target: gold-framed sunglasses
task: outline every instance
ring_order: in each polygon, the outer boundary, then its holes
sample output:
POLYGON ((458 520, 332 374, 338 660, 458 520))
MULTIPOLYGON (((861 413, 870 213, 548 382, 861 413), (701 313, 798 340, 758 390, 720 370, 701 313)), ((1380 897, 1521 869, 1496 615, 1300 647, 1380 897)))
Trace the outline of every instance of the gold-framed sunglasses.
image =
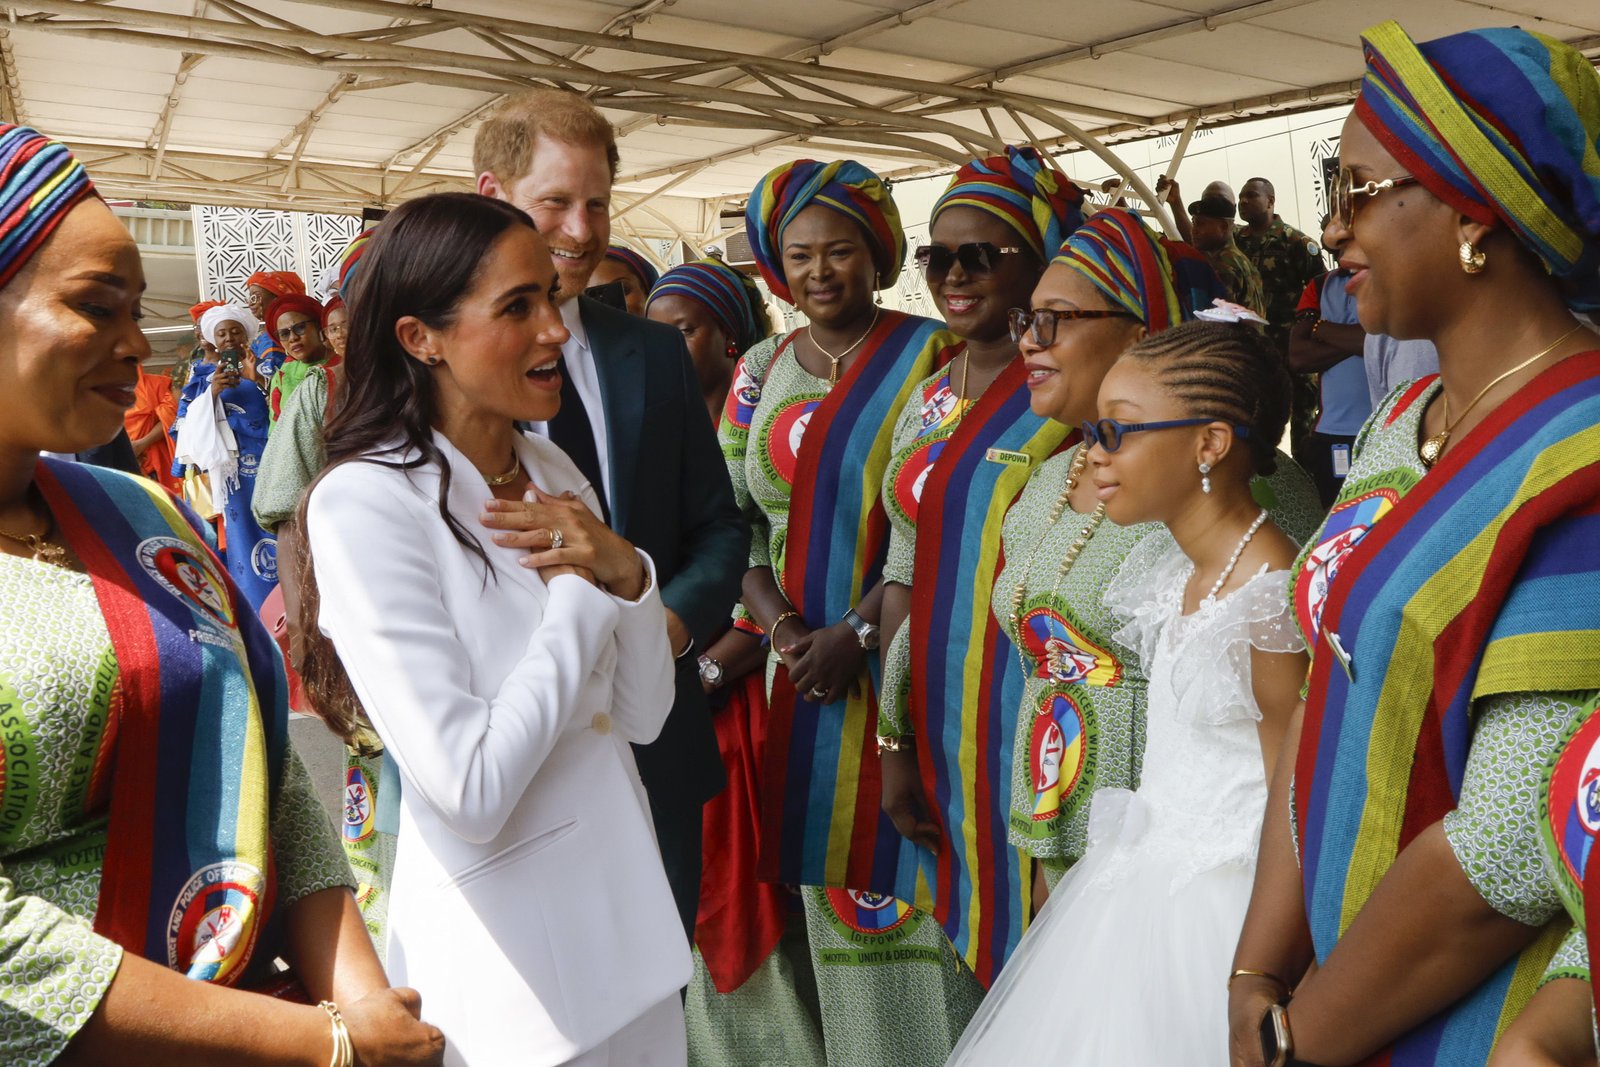
POLYGON ((1419 183, 1419 179, 1408 174, 1381 180, 1370 180, 1361 185, 1356 186, 1352 171, 1346 167, 1341 167, 1334 187, 1331 207, 1333 216, 1345 230, 1353 232, 1354 221, 1357 205, 1361 198, 1369 198, 1389 190, 1419 183))

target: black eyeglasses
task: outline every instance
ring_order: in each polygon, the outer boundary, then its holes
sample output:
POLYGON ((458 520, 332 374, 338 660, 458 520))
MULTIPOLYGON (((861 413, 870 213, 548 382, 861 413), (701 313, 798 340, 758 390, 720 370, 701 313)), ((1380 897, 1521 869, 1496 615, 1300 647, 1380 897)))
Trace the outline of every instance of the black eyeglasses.
POLYGON ((1031 309, 1013 308, 1008 311, 1009 336, 1013 343, 1020 344, 1026 334, 1036 346, 1047 348, 1055 343, 1058 325, 1062 321, 1122 318, 1138 321, 1138 317, 1130 312, 1121 310, 1037 308, 1031 309))
POLYGON ((287 326, 280 326, 278 330, 280 337, 287 335, 298 339, 304 335, 306 331, 313 327, 315 323, 308 320, 293 325, 287 326))
MULTIPOLYGON (((1209 418, 1188 419, 1141 423, 1123 423, 1114 419, 1103 419, 1096 422, 1083 422, 1080 427, 1087 446, 1091 447, 1097 444, 1110 454, 1119 450, 1124 436, 1130 433, 1206 425, 1220 420, 1209 418)), ((1231 428, 1237 437, 1246 438, 1250 437, 1250 428, 1232 423, 1231 428)))
POLYGON ((1334 187, 1331 207, 1333 216, 1346 231, 1353 231, 1356 208, 1361 198, 1375 196, 1384 191, 1420 183, 1415 176, 1404 175, 1382 180, 1371 180, 1359 186, 1355 185, 1353 173, 1349 168, 1341 168, 1334 187))
POLYGON ((969 275, 990 273, 997 268, 1002 256, 1019 254, 1024 250, 1019 247, 1000 247, 988 242, 970 242, 958 245, 954 250, 942 245, 920 246, 914 252, 914 263, 928 278, 941 277, 947 274, 953 264, 959 262, 964 272, 969 275))

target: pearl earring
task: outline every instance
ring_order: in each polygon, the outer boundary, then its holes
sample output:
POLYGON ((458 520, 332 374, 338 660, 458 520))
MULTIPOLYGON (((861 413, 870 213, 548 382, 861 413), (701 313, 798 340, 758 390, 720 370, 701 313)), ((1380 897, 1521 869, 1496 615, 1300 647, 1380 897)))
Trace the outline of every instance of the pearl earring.
POLYGON ((1201 477, 1202 492, 1208 494, 1211 492, 1211 485, 1209 475, 1212 468, 1209 463, 1201 462, 1198 467, 1201 477))

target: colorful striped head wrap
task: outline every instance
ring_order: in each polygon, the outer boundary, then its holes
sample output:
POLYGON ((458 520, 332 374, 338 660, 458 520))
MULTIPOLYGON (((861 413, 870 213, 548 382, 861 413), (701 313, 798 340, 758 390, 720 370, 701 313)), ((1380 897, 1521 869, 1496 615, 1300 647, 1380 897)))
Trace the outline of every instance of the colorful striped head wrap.
POLYGON ((320 324, 322 320, 323 307, 316 299, 302 293, 279 297, 271 303, 267 310, 266 323, 267 333, 280 344, 284 343, 278 337, 278 321, 284 314, 296 312, 306 315, 313 321, 320 324))
POLYGON ((973 207, 996 216, 1013 228, 1026 242, 1043 264, 1083 222, 1083 191, 1046 162, 1033 147, 1007 147, 1005 155, 973 160, 960 169, 933 208, 931 220, 935 222, 947 207, 973 207))
POLYGON ((296 294, 304 295, 306 291, 304 283, 297 273, 290 271, 259 271, 248 277, 245 283, 246 287, 259 286, 278 298, 296 294))
POLYGON ((618 244, 610 244, 605 253, 605 258, 611 259, 624 265, 638 277, 647 292, 653 290, 660 278, 659 272, 643 255, 631 248, 618 244))
POLYGON ((190 307, 189 312, 194 323, 199 327, 203 314, 213 308, 224 306, 225 301, 215 300, 206 300, 190 307))
POLYGON ((367 230, 360 234, 350 242, 339 255, 336 284, 337 298, 348 301, 351 295, 353 284, 359 272, 359 265, 370 244, 373 230, 367 230))
POLYGON ((899 215, 889 189, 875 173, 853 160, 838 160, 827 163, 800 159, 773 169, 753 190, 746 208, 746 225, 755 261, 770 290, 786 303, 795 304, 784 274, 781 255, 782 235, 789 223, 804 209, 815 204, 826 206, 861 225, 872 245, 880 290, 892 286, 899 276, 906 257, 906 242, 899 215))
POLYGON ((716 259, 707 258, 671 268, 660 279, 650 293, 650 303, 663 296, 680 295, 697 302, 709 310, 730 342, 743 352, 762 339, 762 330, 753 312, 743 275, 716 259))
POLYGON ((1213 298, 1226 295, 1204 256, 1183 244, 1160 238, 1144 224, 1137 212, 1119 208, 1106 208, 1096 213, 1067 239, 1053 263, 1067 266, 1088 278, 1113 304, 1137 315, 1151 333, 1157 333, 1192 317, 1196 309, 1210 306, 1213 298))
POLYGON ((1575 48, 1541 34, 1507 27, 1458 33, 1419 46, 1391 19, 1363 33, 1367 69, 1355 113, 1390 153, 1436 197, 1479 222, 1504 224, 1565 285, 1569 307, 1584 311, 1600 308, 1600 76, 1575 48))
POLYGON ((205 311, 200 318, 199 325, 202 338, 217 348, 217 331, 223 322, 231 321, 236 322, 243 326, 247 336, 253 335, 256 328, 256 321, 253 314, 246 308, 239 305, 222 303, 205 311))
POLYGON ((0 123, 0 289, 9 283, 45 242, 71 209, 96 192, 86 172, 67 147, 29 127, 0 123))

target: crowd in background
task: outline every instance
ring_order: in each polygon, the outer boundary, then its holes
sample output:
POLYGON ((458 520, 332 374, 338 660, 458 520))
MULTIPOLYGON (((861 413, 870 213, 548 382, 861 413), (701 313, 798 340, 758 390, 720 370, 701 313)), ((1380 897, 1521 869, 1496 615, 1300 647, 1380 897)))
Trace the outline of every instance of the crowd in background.
POLYGON ((758 1065, 1233 1064, 1595 1064, 1600 1058, 1587 938, 1600 812, 1600 610, 1593 547, 1600 532, 1600 75, 1574 48, 1526 30, 1478 30, 1420 44, 1388 21, 1363 35, 1366 69, 1318 236, 1278 218, 1270 181, 1161 189, 1182 240, 1115 196, 1102 206, 1031 146, 966 162, 933 207, 928 244, 909 249, 891 187, 855 160, 793 160, 767 173, 745 206, 754 273, 709 255, 663 269, 609 237, 616 134, 591 103, 552 89, 511 98, 475 134, 476 190, 410 200, 346 247, 315 296, 287 270, 244 278, 245 302, 195 306, 196 350, 169 378, 145 371, 139 252, 65 147, 28 127, 0 126, 0 383, 14 408, 0 435, 0 1057, 7 1063, 758 1065), (317 717, 347 750, 333 826, 286 731, 290 711, 317 717), (926 283, 938 320, 884 307, 879 296, 909 268, 926 283), (767 295, 798 311, 804 325, 775 333, 767 295))

